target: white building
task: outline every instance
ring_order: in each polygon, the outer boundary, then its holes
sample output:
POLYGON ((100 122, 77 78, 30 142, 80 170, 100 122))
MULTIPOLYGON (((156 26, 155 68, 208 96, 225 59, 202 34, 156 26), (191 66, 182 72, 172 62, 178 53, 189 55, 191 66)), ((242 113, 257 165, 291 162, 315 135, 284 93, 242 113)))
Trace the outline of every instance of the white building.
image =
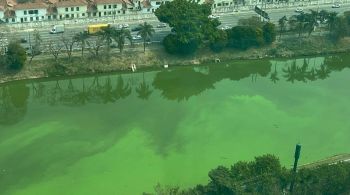
POLYGON ((95 2, 97 10, 96 16, 98 17, 113 16, 125 14, 126 12, 125 7, 126 9, 124 1, 120 0, 96 0, 93 2, 95 2))
POLYGON ((43 3, 33 3, 29 2, 31 3, 25 3, 15 4, 17 5, 13 6, 13 10, 15 11, 15 19, 17 23, 29 22, 40 21, 46 20, 47 10, 47 5, 43 3))
POLYGON ((83 18, 87 17, 87 7, 88 3, 86 1, 82 0, 59 0, 55 5, 57 9, 57 19, 68 19, 79 18, 83 18))

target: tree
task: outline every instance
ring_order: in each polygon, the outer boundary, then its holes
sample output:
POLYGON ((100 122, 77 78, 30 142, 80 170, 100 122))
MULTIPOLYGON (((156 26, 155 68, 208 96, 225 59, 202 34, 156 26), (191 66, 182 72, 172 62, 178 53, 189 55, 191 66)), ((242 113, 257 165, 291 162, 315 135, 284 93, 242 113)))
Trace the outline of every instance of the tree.
POLYGON ((88 33, 84 31, 85 32, 80 32, 74 35, 74 37, 75 41, 79 43, 80 44, 82 57, 84 56, 84 52, 86 41, 88 38, 88 33))
POLYGON ((63 46, 57 41, 56 42, 50 41, 49 40, 48 49, 51 55, 52 54, 54 57, 54 59, 57 63, 58 55, 59 55, 61 50, 63 46))
POLYGON ((222 30, 218 30, 215 37, 213 36, 210 40, 210 46, 211 50, 215 52, 219 52, 223 50, 227 45, 228 41, 228 39, 226 31, 222 30))
POLYGON ((343 38, 347 35, 349 30, 349 26, 345 17, 343 16, 338 16, 340 17, 336 17, 331 29, 333 29, 330 32, 330 36, 333 41, 336 42, 343 38))
POLYGON ((74 47, 74 43, 75 44, 77 40, 76 41, 75 37, 70 38, 72 39, 65 38, 67 37, 62 35, 61 37, 61 41, 62 41, 65 48, 65 50, 67 54, 69 61, 71 58, 74 47))
POLYGON ((7 51, 7 60, 8 68, 14 70, 18 70, 22 68, 27 58, 27 55, 25 50, 18 42, 14 42, 14 41, 9 43, 7 51))
POLYGON ((140 24, 140 29, 141 29, 137 34, 141 36, 143 40, 144 50, 145 53, 146 41, 148 40, 154 35, 152 34, 156 31, 153 28, 153 26, 149 24, 146 23, 148 22, 144 22, 144 24, 140 24))
POLYGON ((278 22, 280 31, 280 39, 282 35, 282 33, 286 31, 286 27, 287 17, 286 16, 282 16, 284 17, 280 18, 278 22))
POLYGON ((266 44, 270 44, 274 41, 276 40, 276 34, 275 25, 273 23, 267 22, 268 23, 264 24, 263 29, 262 27, 264 40, 266 44))
POLYGON ((41 46, 42 40, 40 35, 38 31, 36 30, 35 29, 33 36, 34 34, 34 43, 35 44, 31 45, 31 48, 30 53, 29 53, 31 57, 29 63, 31 63, 34 57, 40 54, 41 52, 41 46))
POLYGON ((238 24, 240 26, 248 26, 262 28, 264 26, 264 22, 262 21, 261 21, 260 17, 254 16, 253 16, 249 18, 244 19, 246 18, 239 19, 238 24))
POLYGON ((335 25, 337 16, 338 13, 336 12, 330 12, 327 16, 327 22, 329 31, 331 32, 335 25))
POLYGON ((92 41, 86 41, 86 43, 88 47, 88 51, 95 57, 99 57, 99 52, 104 43, 103 38, 101 35, 97 35, 96 39, 95 39, 92 41))
POLYGON ((125 40, 128 39, 131 44, 132 42, 132 38, 131 34, 129 30, 124 28, 120 28, 122 29, 116 30, 114 38, 114 39, 117 43, 120 51, 121 54, 123 50, 125 45, 125 40))
POLYGON ((169 35, 163 40, 163 44, 166 50, 171 53, 184 54, 191 54, 195 52, 206 37, 208 37, 203 33, 207 30, 212 31, 205 28, 211 28, 216 25, 208 25, 208 23, 216 23, 218 22, 207 17, 211 14, 211 4, 200 4, 195 1, 183 0, 175 0, 173 1, 164 3, 155 11, 155 15, 156 15, 159 21, 166 23, 171 27, 173 32, 169 35))
POLYGON ((113 27, 108 26, 107 28, 103 28, 103 29, 100 33, 103 41, 104 40, 106 42, 106 46, 107 54, 109 54, 111 45, 113 41, 113 37, 115 37, 117 32, 116 33, 116 29, 113 27))
POLYGON ((228 38, 228 45, 231 47, 241 49, 246 49, 253 46, 259 46, 263 45, 264 41, 263 36, 263 31, 259 28, 254 27, 250 26, 236 26, 231 29, 227 30, 228 38))

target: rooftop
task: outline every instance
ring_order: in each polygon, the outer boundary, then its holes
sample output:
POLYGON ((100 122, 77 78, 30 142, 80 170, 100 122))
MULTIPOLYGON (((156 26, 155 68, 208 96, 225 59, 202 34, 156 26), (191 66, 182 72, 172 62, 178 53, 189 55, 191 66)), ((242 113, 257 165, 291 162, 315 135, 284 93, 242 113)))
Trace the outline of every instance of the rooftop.
POLYGON ((97 4, 120 4, 124 3, 123 0, 95 0, 93 1, 97 4))
POLYGON ((57 7, 66 7, 77 6, 81 6, 88 5, 88 3, 86 1, 82 0, 58 0, 58 2, 56 4, 57 7))
POLYGON ((19 10, 34 9, 46 9, 48 6, 45 4, 40 2, 36 2, 32 3, 33 2, 29 2, 27 3, 19 3, 13 6, 14 10, 19 10))

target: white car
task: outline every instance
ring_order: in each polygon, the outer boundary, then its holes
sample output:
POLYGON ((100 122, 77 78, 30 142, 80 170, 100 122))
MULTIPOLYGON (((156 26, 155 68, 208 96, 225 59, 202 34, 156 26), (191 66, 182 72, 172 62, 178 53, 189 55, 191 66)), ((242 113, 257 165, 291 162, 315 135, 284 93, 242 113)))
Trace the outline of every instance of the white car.
POLYGON ((300 13, 303 12, 303 9, 299 7, 295 9, 295 13, 296 12, 300 13))
POLYGON ((133 36, 132 39, 133 40, 139 40, 143 38, 139 35, 135 35, 137 36, 133 36))
POLYGON ((157 28, 163 28, 167 26, 165 23, 161 23, 157 25, 157 28))
POLYGON ((223 26, 219 29, 223 30, 227 30, 231 28, 230 26, 226 25, 224 26, 223 26))
POLYGON ((208 18, 212 19, 216 19, 221 17, 218 15, 209 15, 208 18))
POLYGON ((127 24, 119 24, 118 27, 118 28, 122 29, 120 28, 128 28, 130 26, 127 24))
POLYGON ((333 8, 340 8, 340 4, 336 3, 337 4, 333 4, 332 7, 333 8))

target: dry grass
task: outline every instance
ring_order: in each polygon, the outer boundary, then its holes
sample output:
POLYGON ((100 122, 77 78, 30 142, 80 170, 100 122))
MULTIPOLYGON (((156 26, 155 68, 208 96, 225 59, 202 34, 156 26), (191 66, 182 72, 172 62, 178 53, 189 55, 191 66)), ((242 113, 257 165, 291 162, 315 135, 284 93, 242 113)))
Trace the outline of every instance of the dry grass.
POLYGON ((320 36, 311 36, 300 40, 296 37, 275 42, 274 44, 259 48, 253 48, 243 51, 231 49, 226 49, 219 53, 215 53, 207 48, 201 48, 194 55, 182 56, 171 55, 165 52, 163 48, 159 45, 149 45, 144 54, 142 45, 129 47, 121 55, 117 49, 113 49, 108 57, 101 55, 98 59, 89 57, 88 50, 85 54, 86 57, 82 58, 80 52, 75 52, 72 59, 68 60, 64 54, 61 54, 58 62, 55 62, 50 55, 36 57, 31 64, 27 63, 21 71, 17 72, 2 72, 0 79, 0 83, 16 80, 68 75, 81 75, 101 73, 106 73, 120 71, 129 71, 131 64, 135 64, 139 68, 159 68, 166 64, 172 66, 214 63, 217 58, 222 62, 232 60, 255 59, 270 57, 289 57, 302 56, 321 55, 344 52, 350 52, 350 38, 346 38, 337 44, 334 44, 320 36))

